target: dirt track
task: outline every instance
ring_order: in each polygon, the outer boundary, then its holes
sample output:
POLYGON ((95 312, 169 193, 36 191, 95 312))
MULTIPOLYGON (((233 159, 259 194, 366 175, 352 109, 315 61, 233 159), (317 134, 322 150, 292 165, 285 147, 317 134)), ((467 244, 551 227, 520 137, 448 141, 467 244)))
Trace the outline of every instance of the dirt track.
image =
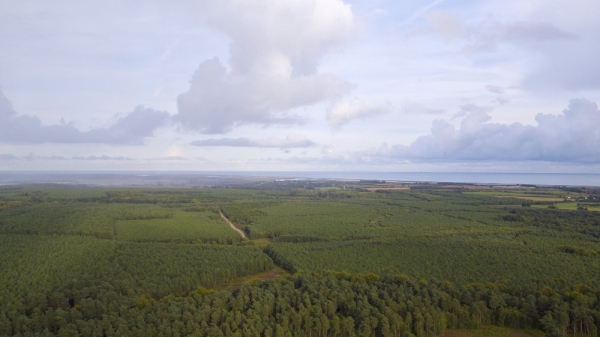
POLYGON ((221 217, 230 225, 230 227, 241 235, 243 239, 245 239, 247 238, 244 232, 233 225, 233 223, 226 217, 225 216, 221 211, 220 213, 221 217))

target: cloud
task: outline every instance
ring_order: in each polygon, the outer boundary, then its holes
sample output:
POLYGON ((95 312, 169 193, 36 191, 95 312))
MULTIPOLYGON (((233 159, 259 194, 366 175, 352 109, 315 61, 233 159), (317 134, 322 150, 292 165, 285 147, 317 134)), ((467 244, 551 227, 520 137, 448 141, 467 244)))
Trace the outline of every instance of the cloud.
POLYGON ((224 133, 237 126, 251 124, 266 125, 275 124, 288 125, 301 122, 302 118, 288 114, 289 110, 339 98, 351 88, 350 84, 332 75, 317 73, 318 61, 331 49, 344 43, 351 35, 353 28, 353 18, 350 6, 339 0, 310 0, 306 1, 252 0, 242 2, 230 0, 206 2, 205 9, 209 24, 228 35, 231 39, 229 63, 225 64, 216 58, 202 62, 192 78, 189 90, 178 97, 178 114, 174 118, 186 127, 207 134, 224 133))
MULTIPOLYGON (((597 42, 600 38, 600 25, 597 20, 589 21, 583 20, 575 25, 568 26, 577 30, 577 34, 562 28, 559 24, 565 24, 565 20, 556 23, 549 21, 520 21, 500 22, 488 20, 478 24, 466 24, 459 18, 450 13, 439 11, 427 15, 428 27, 419 31, 423 33, 431 33, 449 40, 458 38, 462 38, 463 44, 460 48, 461 52, 468 54, 491 53, 500 53, 506 50, 514 50, 515 47, 531 56, 535 55, 531 60, 523 59, 530 62, 530 69, 526 70, 520 87, 536 92, 554 92, 567 89, 572 92, 583 90, 592 90, 600 88, 600 64, 596 60, 600 51, 600 47, 597 42)), ((599 5, 589 3, 590 11, 597 10, 599 5)), ((574 8, 561 8, 564 12, 569 13, 574 8)))
POLYGON ((98 160, 102 161, 111 160, 125 161, 129 160, 133 160, 132 158, 121 156, 112 156, 102 155, 98 156, 92 155, 90 156, 74 156, 70 159, 77 160, 89 160, 93 161, 98 160))
MULTIPOLYGON (((182 162, 189 161, 192 159, 181 156, 164 156, 166 157, 149 158, 144 160, 153 161, 171 162, 173 161, 178 162, 182 162)), ((201 161, 205 161, 204 157, 201 161)))
POLYGON ((426 33, 430 33, 447 38, 463 38, 466 43, 462 48, 462 52, 472 53, 493 52, 498 50, 498 45, 506 43, 517 44, 522 47, 537 48, 537 45, 532 45, 532 43, 549 41, 565 41, 578 39, 578 36, 574 34, 557 27, 554 23, 541 21, 517 21, 507 22, 485 21, 479 24, 472 24, 468 25, 459 17, 451 13, 444 11, 436 11, 426 14, 428 28, 419 30, 416 32, 426 33))
POLYGON ((600 25, 592 14, 600 10, 600 2, 591 0, 583 0, 572 3, 552 2, 542 2, 532 5, 531 9, 536 8, 535 15, 529 15, 529 19, 509 21, 497 21, 491 15, 479 22, 473 19, 463 20, 451 13, 440 11, 429 13, 425 16, 428 23, 426 27, 414 30, 419 34, 433 34, 445 39, 464 54, 487 54, 496 53, 497 58, 487 58, 486 62, 499 62, 511 60, 517 57, 526 69, 522 70, 523 78, 517 86, 529 91, 550 94, 567 90, 574 93, 584 90, 596 90, 600 88, 600 64, 597 60, 597 56, 600 52, 600 46, 597 42, 600 38, 600 25))
POLYGON ((537 22, 517 21, 519 22, 514 22, 503 28, 502 37, 507 40, 535 41, 558 40, 566 40, 575 39, 576 35, 573 34, 560 29, 549 22, 537 22))
POLYGON ((561 41, 534 45, 536 54, 542 56, 535 59, 535 65, 526 75, 521 86, 532 91, 548 95, 563 91, 578 92, 582 90, 600 90, 600 64, 597 60, 600 53, 600 46, 597 42, 600 38, 600 24, 595 13, 600 12, 600 2, 592 0, 579 0, 571 2, 544 2, 544 11, 552 22, 559 22, 577 34, 552 34, 558 38, 563 37, 561 41))
POLYGON ((8 119, 13 117, 16 113, 11 103, 8 99, 3 93, 1 89, 0 90, 0 121, 4 121, 8 119))
POLYGON ((88 131, 82 131, 78 129, 71 123, 64 123, 49 125, 43 125, 38 117, 17 114, 4 94, 0 90, 0 142, 22 144, 57 143, 69 143, 73 144, 86 143, 118 144, 139 145, 143 144, 145 139, 153 135, 154 130, 168 123, 170 116, 167 112, 150 109, 139 105, 130 113, 116 116, 116 120, 111 126, 95 128, 88 131))
POLYGON ((254 162, 259 163, 282 165, 286 165, 290 164, 297 168, 310 168, 314 171, 314 167, 337 167, 335 168, 347 167, 351 165, 356 165, 361 163, 361 159, 356 156, 338 153, 328 148, 321 148, 321 156, 296 156, 298 155, 282 158, 267 157, 254 160, 254 162))
POLYGON ((476 104, 468 103, 470 104, 465 104, 461 106, 459 111, 453 115, 452 119, 463 117, 470 114, 485 114, 492 111, 492 107, 488 106, 481 106, 476 104))
POLYGON ((0 154, 0 161, 8 161, 17 160, 20 158, 10 154, 0 154))
POLYGON ((198 140, 191 143, 192 146, 209 147, 223 146, 234 147, 248 147, 271 148, 280 148, 284 149, 295 148, 307 148, 316 145, 316 143, 302 135, 294 133, 289 133, 285 139, 275 138, 260 139, 240 138, 230 138, 212 139, 198 140))
POLYGON ((98 156, 94 155, 88 156, 76 156, 68 157, 55 155, 51 156, 40 156, 32 154, 25 156, 15 156, 11 154, 0 154, 0 161, 25 161, 48 160, 54 160, 63 161, 67 160, 88 161, 126 161, 133 160, 132 158, 120 156, 112 156, 102 155, 98 156))
POLYGON ((600 38, 600 24, 589 31, 586 36, 575 40, 566 41, 564 45, 556 46, 541 46, 539 52, 544 56, 536 64, 536 66, 528 72, 523 80, 522 85, 525 88, 537 92, 541 92, 545 94, 551 94, 557 91, 567 90, 571 92, 576 92, 580 90, 595 90, 600 89, 600 64, 597 60, 597 57, 600 53, 600 46, 597 42, 600 38))
MULTIPOLYGON (((493 85, 487 85, 486 88, 488 91, 497 94, 503 94, 505 93, 505 89, 499 86, 493 85)), ((492 102, 497 103, 501 105, 504 105, 508 103, 509 101, 510 100, 505 97, 501 96, 497 96, 492 102)))
POLYGON ((508 103, 509 101, 510 100, 504 97, 498 96, 495 100, 498 104, 503 105, 508 103))
POLYGON ((493 85, 487 85, 486 88, 489 91, 493 93, 502 94, 505 92, 503 88, 499 86, 493 85))
POLYGON ((402 112, 409 114, 441 114, 445 112, 447 111, 444 109, 440 109, 428 107, 422 105, 417 103, 408 103, 403 106, 402 112))
POLYGON ((360 119, 364 119, 383 115, 392 111, 388 106, 386 106, 369 101, 355 99, 350 101, 340 101, 331 106, 327 113, 327 120, 331 128, 335 130, 339 129, 343 125, 349 123, 354 120, 360 119))
POLYGON ((117 121, 111 126, 107 128, 94 129, 88 132, 90 134, 95 133, 101 136, 105 136, 112 139, 114 143, 137 144, 142 144, 144 139, 153 135, 154 130, 167 124, 171 116, 165 111, 160 111, 152 109, 139 105, 132 112, 118 117, 117 121))
POLYGON ((479 161, 483 160, 510 161, 538 161, 561 162, 600 163, 600 112, 596 103, 583 99, 573 99, 561 115, 540 114, 536 116, 537 126, 524 125, 515 123, 509 125, 489 122, 491 118, 485 110, 473 109, 461 122, 459 130, 444 120, 437 120, 433 122, 430 135, 420 137, 409 146, 397 145, 390 147, 385 147, 361 154, 371 158, 424 161, 479 161))

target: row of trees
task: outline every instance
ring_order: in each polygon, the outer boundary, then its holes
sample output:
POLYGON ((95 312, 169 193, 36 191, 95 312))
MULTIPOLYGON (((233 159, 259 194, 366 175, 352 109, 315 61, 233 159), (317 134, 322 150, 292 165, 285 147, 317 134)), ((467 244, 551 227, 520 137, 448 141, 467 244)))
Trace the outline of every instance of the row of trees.
POLYGON ((342 272, 329 272, 318 274, 300 272, 290 277, 280 277, 270 282, 246 285, 235 291, 208 291, 201 288, 187 296, 178 298, 171 296, 156 300, 145 295, 132 297, 104 285, 101 292, 92 294, 70 307, 54 306, 52 297, 47 308, 37 306, 0 312, 0 335, 119 336, 305 336, 365 336, 432 337, 441 335, 450 328, 475 328, 490 324, 519 328, 539 328, 556 337, 569 335, 594 337, 598 335, 597 326, 600 322, 599 290, 583 286, 569 287, 558 290, 533 282, 511 287, 500 284, 472 284, 457 288, 448 282, 415 281, 401 275, 380 278, 374 274, 353 274, 342 272))

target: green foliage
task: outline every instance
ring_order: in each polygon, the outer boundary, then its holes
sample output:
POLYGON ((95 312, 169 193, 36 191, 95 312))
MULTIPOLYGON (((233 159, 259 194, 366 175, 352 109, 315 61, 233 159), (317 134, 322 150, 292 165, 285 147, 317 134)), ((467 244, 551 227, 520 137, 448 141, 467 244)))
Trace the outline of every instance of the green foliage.
MULTIPOLYGON (((368 199, 355 197, 342 201, 338 199, 323 201, 298 197, 282 200, 278 203, 265 205, 255 203, 226 206, 223 211, 233 222, 245 228, 252 238, 267 237, 275 238, 284 237, 289 241, 296 237, 318 237, 322 239, 343 239, 351 237, 401 237, 419 235, 435 235, 433 236, 473 233, 479 234, 510 230, 490 227, 490 225, 509 227, 504 223, 497 221, 496 216, 500 210, 487 210, 485 213, 473 206, 456 205, 445 200, 450 197, 442 196, 431 196, 438 201, 425 203, 421 201, 415 201, 412 194, 408 195, 396 193, 391 196, 367 195, 368 199), (411 201, 403 200, 407 196, 411 201)), ((299 242, 306 240, 294 239, 299 242)))
POLYGON ((0 245, 2 278, 0 278, 0 300, 5 304, 10 303, 14 304, 26 298, 32 298, 32 294, 47 296, 55 291, 68 292, 74 289, 89 287, 105 282, 131 296, 135 294, 150 294, 157 299, 171 294, 184 295, 201 285, 213 287, 237 277, 268 270, 274 267, 272 261, 258 249, 252 246, 197 245, 153 243, 122 243, 82 236, 12 235, 0 235, 0 245))
POLYGON ((101 204, 89 203, 43 203, 28 206, 13 208, 0 212, 0 233, 29 234, 57 234, 80 235, 89 235, 105 239, 110 239, 114 238, 113 215, 122 211, 122 207, 111 207, 101 204))
POLYGON ((600 285, 597 274, 600 269, 600 259, 586 253, 596 250, 575 250, 586 256, 578 256, 556 253, 556 246, 538 242, 547 239, 529 235, 521 235, 517 241, 511 237, 483 238, 472 238, 459 236, 438 238, 414 238, 389 241, 350 241, 291 243, 272 243, 265 251, 279 265, 291 271, 302 269, 318 271, 333 270, 347 270, 351 272, 371 272, 381 274, 396 274, 403 273, 420 278, 446 280, 459 284, 503 280, 513 282, 531 278, 544 279, 561 278, 570 284, 581 283, 600 285), (527 240, 530 244, 524 245, 522 239, 527 240))
POLYGON ((85 236, 33 235, 11 234, 0 234, 0 241, 0 297, 0 301, 4 306, 13 305, 34 294, 40 294, 44 297, 62 284, 85 275, 94 275, 97 270, 104 270, 108 268, 110 258, 114 256, 116 243, 85 236))
POLYGON ((374 182, 348 183, 296 181, 292 182, 259 183, 241 188, 183 188, 179 189, 141 188, 87 188, 53 185, 0 187, 0 335, 171 336, 179 335, 220 336, 368 336, 435 337, 452 328, 479 328, 491 324, 513 328, 542 328, 550 336, 596 337, 600 316, 600 259, 600 216, 585 189, 571 195, 590 211, 576 211, 575 202, 559 202, 569 191, 539 189, 472 192, 463 193, 459 186, 416 184, 409 190, 385 189, 374 182), (215 290, 251 274, 273 270, 273 261, 296 274, 267 281, 251 281, 232 292, 215 290), (254 240, 244 242, 220 217, 220 210, 254 240))
POLYGON ((539 228, 555 230, 562 232, 571 232, 580 233, 589 237, 589 239, 596 240, 600 239, 600 213, 594 212, 566 211, 547 209, 520 209, 511 211, 517 216, 521 218, 523 222, 531 226, 539 228))
POLYGON ((567 245, 562 245, 558 247, 559 250, 566 253, 579 255, 584 256, 590 256, 599 254, 600 253, 596 250, 592 249, 587 249, 575 246, 567 245))
MULTIPOLYGON (((244 286, 233 292, 224 291, 216 292, 200 287, 186 296, 169 296, 156 300, 148 294, 139 294, 133 301, 116 288, 106 285, 91 286, 82 292, 56 293, 51 296, 49 306, 35 310, 28 306, 19 311, 1 312, 0 317, 0 328, 6 335, 47 332, 47 334, 156 336, 170 335, 219 336, 326 336, 442 336, 450 329, 479 329, 490 324, 518 329, 544 329, 549 336, 579 335, 596 337, 600 307, 597 300, 600 290, 580 287, 556 289, 536 284, 526 290, 494 283, 475 284, 459 287, 447 282, 422 281, 416 282, 410 278, 330 272, 322 273, 299 272, 292 276, 244 286)), ((496 328, 491 336, 499 336, 507 329, 496 328)))
POLYGON ((239 246, 180 244, 146 243, 119 243, 117 247, 113 263, 119 269, 111 271, 124 283, 131 282, 130 287, 136 293, 149 293, 155 298, 160 298, 172 294, 178 296, 184 295, 200 286, 214 287, 238 277, 268 270, 273 268, 273 262, 259 250, 251 246, 239 246))
POLYGON ((153 241, 162 242, 173 241, 190 243, 195 242, 233 243, 241 241, 241 237, 230 228, 219 216, 212 213, 194 212, 183 212, 179 211, 171 215, 171 217, 166 219, 158 218, 157 217, 137 220, 130 219, 116 221, 115 227, 118 240, 143 242, 153 241))

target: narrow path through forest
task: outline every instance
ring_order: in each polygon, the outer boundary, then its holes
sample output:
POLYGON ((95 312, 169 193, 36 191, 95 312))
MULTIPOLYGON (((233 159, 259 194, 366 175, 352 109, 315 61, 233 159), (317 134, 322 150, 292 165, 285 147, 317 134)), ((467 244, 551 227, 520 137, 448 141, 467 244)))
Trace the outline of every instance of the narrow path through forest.
POLYGON ((236 227, 234 225, 221 211, 220 213, 221 217, 230 225, 232 229, 236 231, 241 235, 243 239, 245 239, 247 238, 244 232, 236 227))

